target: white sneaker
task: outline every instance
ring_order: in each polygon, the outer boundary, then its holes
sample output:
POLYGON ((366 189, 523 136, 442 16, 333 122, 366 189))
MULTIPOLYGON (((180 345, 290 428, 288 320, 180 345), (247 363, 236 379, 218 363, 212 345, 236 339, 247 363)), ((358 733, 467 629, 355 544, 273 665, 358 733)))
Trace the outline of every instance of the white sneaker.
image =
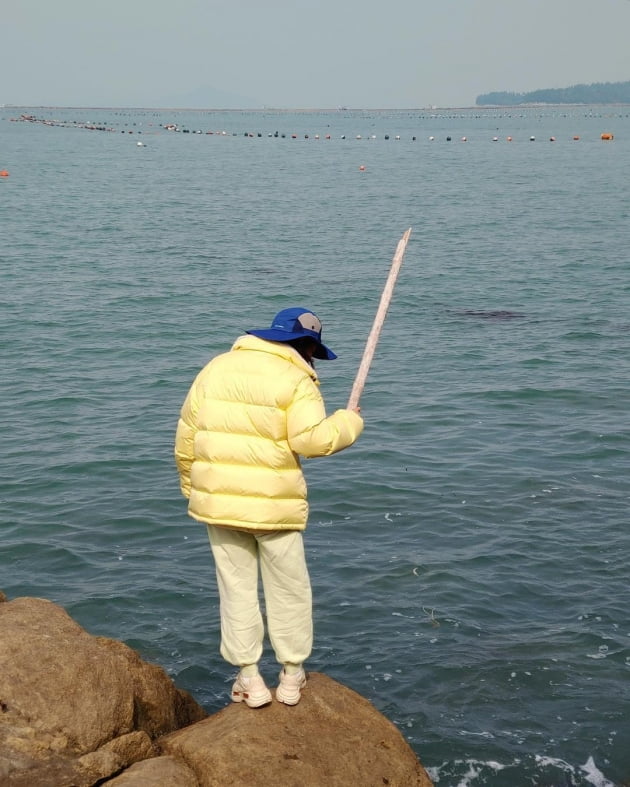
POLYGON ((246 677, 239 673, 232 687, 231 694, 232 701, 237 702, 245 701, 248 707, 253 708, 257 708, 270 703, 272 700, 272 696, 263 679, 260 675, 250 677, 246 677))
POLYGON ((292 674, 287 674, 283 668, 279 675, 279 684, 276 690, 276 698, 278 701, 288 705, 295 705, 299 702, 301 695, 301 691, 306 685, 306 675, 304 669, 300 668, 299 672, 292 674))

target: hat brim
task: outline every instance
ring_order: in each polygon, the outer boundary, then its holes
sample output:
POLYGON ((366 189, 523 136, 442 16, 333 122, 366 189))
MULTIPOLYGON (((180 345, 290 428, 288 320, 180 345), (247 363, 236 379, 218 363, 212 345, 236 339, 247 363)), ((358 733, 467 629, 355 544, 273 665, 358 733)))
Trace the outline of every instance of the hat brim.
POLYGON ((286 343, 299 338, 311 338, 316 344, 316 348, 313 354, 315 358, 323 360, 333 360, 337 358, 337 355, 308 331, 287 333, 289 332, 278 329, 268 328, 270 329, 257 329, 245 331, 246 333, 266 340, 286 343))

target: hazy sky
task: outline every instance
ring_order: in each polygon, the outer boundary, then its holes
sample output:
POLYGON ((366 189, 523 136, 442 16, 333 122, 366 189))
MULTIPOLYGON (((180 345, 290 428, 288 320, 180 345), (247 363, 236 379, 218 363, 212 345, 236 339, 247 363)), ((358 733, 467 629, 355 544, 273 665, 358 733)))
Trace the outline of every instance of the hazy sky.
POLYGON ((582 83, 630 80, 630 0, 363 0, 89 0, 3 0, 0 54, 0 104, 86 106, 128 106, 203 105, 205 95, 221 106, 417 108, 473 105, 478 94, 496 90, 524 91, 582 83))

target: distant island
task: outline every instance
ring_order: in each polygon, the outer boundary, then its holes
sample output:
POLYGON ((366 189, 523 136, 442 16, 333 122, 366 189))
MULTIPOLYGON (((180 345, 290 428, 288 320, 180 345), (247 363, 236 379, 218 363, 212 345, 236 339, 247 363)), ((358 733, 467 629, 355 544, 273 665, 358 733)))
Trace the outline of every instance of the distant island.
POLYGON ((525 104, 630 104, 630 81, 625 82, 580 84, 565 88, 541 89, 526 93, 506 92, 493 92, 479 95, 476 99, 476 106, 513 106, 525 104))

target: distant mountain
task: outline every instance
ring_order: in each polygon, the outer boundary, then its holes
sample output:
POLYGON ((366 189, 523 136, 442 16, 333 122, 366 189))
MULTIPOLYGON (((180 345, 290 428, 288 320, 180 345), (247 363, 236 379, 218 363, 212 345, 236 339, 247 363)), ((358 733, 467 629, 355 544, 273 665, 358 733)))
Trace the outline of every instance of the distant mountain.
POLYGON ((580 84, 565 88, 541 89, 526 93, 506 92, 493 92, 479 95, 476 100, 476 106, 512 106, 524 104, 630 104, 630 81, 625 82, 580 84))
POLYGON ((251 97, 222 90, 209 85, 205 85, 186 93, 158 98, 150 105, 159 108, 163 107, 174 108, 199 109, 255 109, 263 107, 261 102, 251 97))

